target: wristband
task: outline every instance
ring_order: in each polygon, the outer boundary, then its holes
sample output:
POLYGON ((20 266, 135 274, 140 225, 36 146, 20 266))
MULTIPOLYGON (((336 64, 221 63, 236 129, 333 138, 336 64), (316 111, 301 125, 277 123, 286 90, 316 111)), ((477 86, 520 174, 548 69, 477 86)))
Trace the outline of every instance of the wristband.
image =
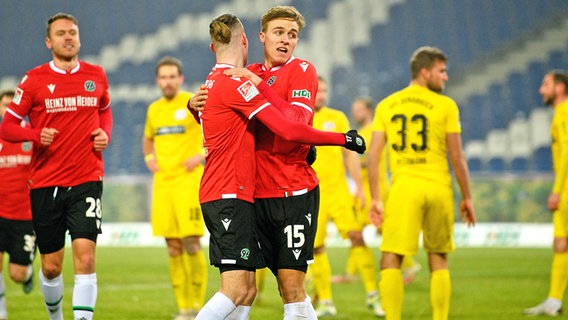
POLYGON ((151 160, 155 159, 155 155, 152 153, 148 154, 144 156, 144 161, 147 162, 151 160))

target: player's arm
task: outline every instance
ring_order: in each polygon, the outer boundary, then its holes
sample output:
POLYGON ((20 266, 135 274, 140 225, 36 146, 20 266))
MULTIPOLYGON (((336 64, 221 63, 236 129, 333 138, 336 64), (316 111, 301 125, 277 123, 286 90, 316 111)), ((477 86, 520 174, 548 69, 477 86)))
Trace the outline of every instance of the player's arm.
POLYGON ((356 188, 355 193, 355 197, 357 201, 361 208, 365 208, 365 201, 366 201, 362 183, 361 168, 360 157, 356 154, 344 148, 342 151, 344 162, 345 167, 348 174, 352 178, 356 188))
POLYGON ((201 84, 200 88, 197 90, 196 94, 191 97, 188 102, 186 107, 192 114, 197 123, 200 123, 199 112, 203 111, 206 101, 208 97, 208 91, 205 86, 205 84, 201 84))
POLYGON ((145 136, 143 136, 142 141, 142 146, 144 158, 145 163, 149 171, 153 173, 154 173, 160 170, 157 164, 157 160, 154 151, 154 141, 149 138, 145 136))
POLYGON ((53 128, 36 129, 27 127, 22 127, 20 124, 23 118, 17 116, 8 108, 0 126, 0 138, 10 142, 17 142, 32 141, 48 147, 53 141, 54 137, 59 131, 53 128))
POLYGON ((109 144, 112 131, 113 122, 112 113, 109 104, 106 108, 99 110, 99 126, 101 126, 90 133, 93 138, 93 146, 96 151, 104 151, 109 144))
POLYGON ((257 113, 256 118, 264 124, 277 135, 285 140, 303 144, 318 145, 330 145, 343 146, 348 149, 363 154, 366 148, 364 140, 354 129, 346 133, 326 132, 315 129, 307 125, 289 120, 273 106, 268 105, 257 113))
POLYGON ((462 147, 461 137, 460 133, 448 133, 446 139, 450 160, 455 176, 460 188, 462 196, 460 207, 460 213, 462 220, 470 226, 474 226, 476 222, 476 218, 472 200, 470 188, 469 173, 467 164, 462 147))
POLYGON ((384 210, 384 206, 381 199, 379 183, 380 179, 380 161, 386 161, 386 159, 381 159, 386 142, 386 136, 384 131, 373 131, 368 153, 367 158, 368 170, 370 190, 371 200, 369 215, 371 221, 376 227, 380 227, 382 225, 384 210))

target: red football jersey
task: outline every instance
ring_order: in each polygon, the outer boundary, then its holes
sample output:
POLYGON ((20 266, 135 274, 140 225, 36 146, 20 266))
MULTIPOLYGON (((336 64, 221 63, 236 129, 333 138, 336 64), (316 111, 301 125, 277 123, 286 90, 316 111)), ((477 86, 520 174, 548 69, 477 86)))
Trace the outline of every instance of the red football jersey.
MULTIPOLYGON (((277 136, 261 123, 257 123, 256 132, 256 155, 257 167, 255 193, 255 198, 273 198, 289 196, 314 189, 319 183, 316 173, 305 160, 310 146, 286 141, 277 136)), ((261 64, 253 64, 247 68, 258 75, 282 97, 294 106, 279 110, 290 120, 312 125, 313 119, 315 100, 318 84, 317 72, 312 64, 305 60, 292 57, 286 64, 272 68, 268 70, 261 64)))
POLYGON ((82 61, 71 71, 59 70, 52 61, 32 69, 26 74, 17 88, 16 93, 7 111, 21 119, 28 115, 32 128, 54 128, 58 130, 53 142, 50 146, 36 145, 32 158, 32 166, 30 182, 30 189, 54 186, 74 186, 86 182, 103 180, 103 162, 102 153, 94 150, 91 132, 100 127, 99 116, 99 111, 110 108, 110 97, 108 91, 108 81, 102 68, 82 61))
MULTIPOLYGON (((32 218, 28 183, 33 146, 31 142, 13 143, 0 139, 0 184, 2 187, 0 194, 0 217, 12 220, 31 220, 32 218)), ((22 122, 23 127, 26 122, 22 122)))
POLYGON ((200 202, 203 203, 221 199, 237 198, 252 203, 255 185, 255 157, 254 153, 255 141, 254 130, 256 121, 251 119, 264 108, 270 105, 259 92, 252 82, 243 78, 235 78, 224 75, 223 71, 234 66, 223 64, 216 64, 207 78, 206 86, 209 91, 204 111, 200 112, 200 117, 206 154, 206 162, 200 188, 200 202))

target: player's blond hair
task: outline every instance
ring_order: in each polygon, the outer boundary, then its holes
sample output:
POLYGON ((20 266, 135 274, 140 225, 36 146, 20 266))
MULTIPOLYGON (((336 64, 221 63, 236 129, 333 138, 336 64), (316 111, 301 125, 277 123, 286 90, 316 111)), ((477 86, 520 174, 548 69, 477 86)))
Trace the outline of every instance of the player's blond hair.
POLYGON ((435 61, 447 62, 448 58, 441 50, 435 47, 424 46, 417 49, 413 54, 410 61, 410 67, 411 71, 412 79, 416 79, 420 74, 421 69, 425 68, 430 69, 435 61))
POLYGON ((50 38, 50 34, 51 28, 52 23, 58 20, 63 19, 68 20, 72 22, 76 25, 78 26, 78 21, 73 15, 61 12, 60 12, 48 18, 46 27, 47 37, 50 38))
POLYGON ((305 26, 305 20, 301 13, 293 6, 276 6, 269 9, 261 18, 261 31, 266 33, 268 23, 273 20, 278 19, 286 19, 295 21, 297 24, 299 29, 298 32, 300 33, 305 26))
POLYGON ((212 43, 215 47, 220 44, 229 44, 233 35, 233 32, 237 30, 245 30, 239 18, 234 15, 230 14, 222 14, 212 20, 209 26, 209 31, 212 43))

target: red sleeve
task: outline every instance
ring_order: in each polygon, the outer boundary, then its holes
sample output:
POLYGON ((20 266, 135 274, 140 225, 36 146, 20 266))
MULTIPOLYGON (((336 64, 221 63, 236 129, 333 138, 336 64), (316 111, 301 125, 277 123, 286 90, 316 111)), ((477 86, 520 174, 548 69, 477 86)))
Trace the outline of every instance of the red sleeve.
POLYGON ((262 95, 274 106, 279 110, 283 110, 285 108, 293 107, 292 104, 283 98, 271 87, 265 81, 261 81, 258 85, 257 87, 262 95))
POLYGON ((186 107, 190 112, 193 116, 197 123, 200 124, 200 118, 198 112, 191 108, 190 105, 190 100, 188 100, 186 107))
POLYGON ((10 142, 16 142, 33 141, 40 144, 40 137, 41 129, 25 128, 20 125, 21 120, 16 117, 9 112, 6 112, 2 121, 0 125, 0 138, 10 142))
POLYGON ((319 131, 305 124, 300 123, 288 120, 276 109, 270 106, 268 106, 260 111, 256 116, 256 118, 268 127, 273 132, 285 140, 303 144, 316 145, 331 145, 342 146, 346 143, 344 134, 340 133, 319 131))
POLYGON ((113 124, 113 119, 111 109, 112 108, 108 107, 104 109, 99 111, 99 126, 107 135, 110 143, 113 124))

